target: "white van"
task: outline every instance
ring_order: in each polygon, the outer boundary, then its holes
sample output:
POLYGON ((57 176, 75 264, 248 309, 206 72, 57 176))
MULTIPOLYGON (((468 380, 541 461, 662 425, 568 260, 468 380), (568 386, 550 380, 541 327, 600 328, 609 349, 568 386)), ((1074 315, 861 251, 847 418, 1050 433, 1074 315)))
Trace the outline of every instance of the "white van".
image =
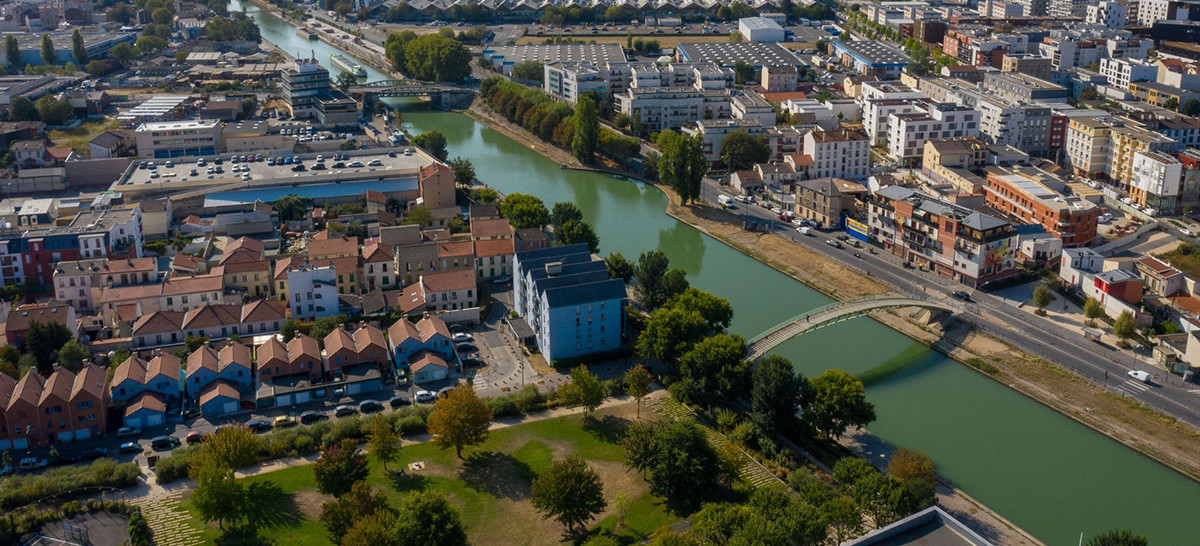
POLYGON ((717 197, 719 202, 723 207, 728 208, 734 206, 731 198, 726 195, 722 194, 717 197))

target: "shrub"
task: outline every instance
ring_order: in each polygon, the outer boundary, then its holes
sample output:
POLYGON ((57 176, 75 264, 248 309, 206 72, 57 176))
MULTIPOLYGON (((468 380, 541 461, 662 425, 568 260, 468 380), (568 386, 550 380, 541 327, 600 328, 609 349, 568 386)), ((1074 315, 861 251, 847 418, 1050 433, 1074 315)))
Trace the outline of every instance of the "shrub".
POLYGON ((115 487, 130 487, 138 481, 139 472, 137 466, 131 463, 121 464, 106 458, 98 460, 87 466, 69 466, 51 469, 37 475, 23 475, 6 478, 0 491, 0 510, 10 510, 15 507, 49 496, 67 492, 78 488, 94 486, 115 487))
POLYGON ((192 458, 197 450, 194 446, 176 450, 169 455, 158 460, 154 469, 158 484, 163 484, 187 477, 192 458))
POLYGON ((508 395, 487 399, 486 403, 491 411, 493 418, 500 418, 517 416, 523 413, 516 401, 508 395))
POLYGON ((545 408, 546 406, 546 397, 539 391, 535 385, 527 385, 514 396, 515 401, 522 412, 527 413, 545 408))

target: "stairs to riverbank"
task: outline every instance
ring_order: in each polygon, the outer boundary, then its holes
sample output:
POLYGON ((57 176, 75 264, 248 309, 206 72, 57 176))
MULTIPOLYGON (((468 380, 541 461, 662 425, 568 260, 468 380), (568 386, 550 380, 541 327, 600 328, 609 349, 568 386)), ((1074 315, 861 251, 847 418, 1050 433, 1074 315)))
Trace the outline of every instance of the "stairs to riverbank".
MULTIPOLYGON (((719 452, 728 449, 730 445, 741 455, 740 464, 737 470, 738 477, 755 488, 774 485, 784 485, 782 481, 746 453, 732 444, 724 435, 700 421, 691 409, 679 402, 671 396, 663 396, 647 400, 646 406, 665 419, 673 421, 688 419, 695 421, 705 435, 710 445, 719 452)), ((785 485, 785 490, 792 492, 785 485)))
POLYGON ((147 496, 131 499, 129 503, 139 507, 153 533, 154 543, 160 546, 197 546, 202 544, 201 531, 188 524, 190 516, 180 505, 185 495, 185 490, 175 490, 165 493, 151 496, 147 496))

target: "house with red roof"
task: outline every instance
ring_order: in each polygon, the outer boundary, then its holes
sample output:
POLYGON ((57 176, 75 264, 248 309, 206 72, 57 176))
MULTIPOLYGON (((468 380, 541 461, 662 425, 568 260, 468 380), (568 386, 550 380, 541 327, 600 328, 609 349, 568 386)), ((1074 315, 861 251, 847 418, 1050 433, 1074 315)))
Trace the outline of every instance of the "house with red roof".
POLYGON ((399 320, 388 329, 389 342, 396 365, 400 367, 406 366, 415 361, 424 350, 435 353, 444 360, 454 360, 455 356, 454 348, 450 332, 444 321, 436 317, 426 317, 414 324, 405 319, 399 320))
POLYGON ((10 433, 12 449, 17 450, 43 446, 49 443, 44 431, 39 404, 46 381, 36 370, 30 370, 16 383, 5 411, 6 424, 10 433))
POLYGON ((17 383, 16 379, 0 372, 0 451, 8 450, 12 448, 12 438, 11 431, 7 424, 7 412, 8 406, 12 399, 17 383))
POLYGON ((78 324, 74 307, 62 302, 53 300, 44 302, 20 305, 10 309, 7 303, 0 306, 0 322, 4 323, 5 336, 8 344, 20 347, 24 345, 30 324, 35 321, 42 323, 48 323, 52 322, 64 325, 71 333, 73 338, 78 336, 78 324))

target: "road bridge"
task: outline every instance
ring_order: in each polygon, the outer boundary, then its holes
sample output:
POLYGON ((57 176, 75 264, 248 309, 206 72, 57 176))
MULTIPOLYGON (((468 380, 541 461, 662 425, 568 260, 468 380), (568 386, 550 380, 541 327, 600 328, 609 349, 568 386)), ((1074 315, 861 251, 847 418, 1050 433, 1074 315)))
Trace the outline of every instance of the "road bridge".
POLYGON ((443 108, 447 108, 469 103, 473 98, 477 90, 467 87, 439 84, 407 79, 399 80, 391 79, 371 82, 350 86, 347 91, 352 94, 362 94, 366 103, 381 97, 429 97, 436 106, 443 108))

